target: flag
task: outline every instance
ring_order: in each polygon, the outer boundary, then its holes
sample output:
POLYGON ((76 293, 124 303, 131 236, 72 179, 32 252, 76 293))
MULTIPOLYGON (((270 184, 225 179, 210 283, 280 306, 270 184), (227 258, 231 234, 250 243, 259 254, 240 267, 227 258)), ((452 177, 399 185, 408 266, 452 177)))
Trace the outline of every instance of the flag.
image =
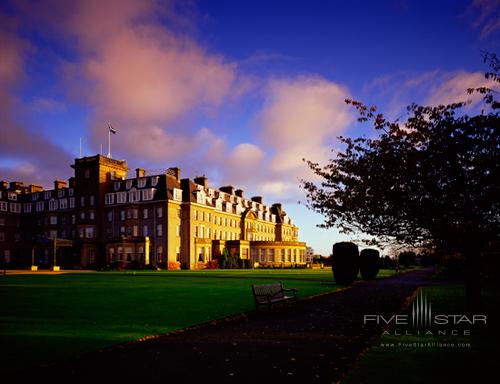
POLYGON ((112 126, 109 122, 108 127, 110 132, 114 134, 118 133, 117 132, 112 126))

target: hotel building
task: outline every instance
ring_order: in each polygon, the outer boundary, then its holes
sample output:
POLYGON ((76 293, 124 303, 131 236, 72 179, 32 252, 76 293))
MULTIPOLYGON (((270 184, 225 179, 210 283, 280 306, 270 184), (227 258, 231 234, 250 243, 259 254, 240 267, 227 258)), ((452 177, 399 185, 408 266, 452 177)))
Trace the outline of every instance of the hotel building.
POLYGON ((147 175, 144 169, 138 167, 133 178, 127 178, 128 169, 125 161, 113 159, 100 155, 75 159, 73 166, 74 174, 68 181, 55 180, 54 189, 45 190, 39 185, 25 185, 19 182, 0 182, 0 261, 11 267, 27 267, 31 265, 93 268, 119 264, 139 267, 149 265, 154 267, 194 269, 205 268, 210 261, 219 257, 225 252, 262 265, 287 266, 306 264, 306 243, 298 241, 298 229, 279 203, 265 205, 261 197, 245 198, 243 191, 230 186, 211 188, 206 177, 182 178, 180 168, 169 168, 163 174, 147 175))

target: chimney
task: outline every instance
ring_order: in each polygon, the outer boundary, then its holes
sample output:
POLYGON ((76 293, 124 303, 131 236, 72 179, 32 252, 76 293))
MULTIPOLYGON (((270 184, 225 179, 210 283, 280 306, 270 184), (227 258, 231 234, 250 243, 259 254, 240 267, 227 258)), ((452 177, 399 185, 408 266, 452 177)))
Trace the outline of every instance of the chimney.
POLYGON ((145 168, 136 168, 136 178, 141 178, 145 176, 146 174, 145 170, 143 169, 145 168))
POLYGON ((9 183, 6 181, 2 180, 1 182, 0 180, 0 189, 2 190, 6 190, 8 189, 9 183))
POLYGON ((205 189, 207 188, 207 184, 208 180, 206 176, 199 176, 194 178, 194 183, 199 184, 197 185, 202 185, 205 189))
POLYGON ((278 212, 282 210, 282 204, 280 203, 275 203, 271 206, 274 207, 278 212))
POLYGON ((251 198, 252 201, 262 204, 262 196, 255 196, 251 198))
POLYGON ((54 180, 54 189, 57 190, 65 188, 67 185, 66 181, 58 179, 54 180))
POLYGON ((14 182, 10 182, 10 189, 13 190, 20 190, 22 188, 23 184, 22 182, 18 181, 12 181, 14 182))
POLYGON ((179 183, 181 180, 181 169, 177 167, 170 167, 172 168, 168 168, 166 172, 167 176, 171 176, 174 177, 179 183))
POLYGON ((34 193, 43 191, 43 187, 41 185, 37 184, 30 184, 28 190, 30 193, 34 193))
POLYGON ((221 191, 229 194, 232 195, 234 194, 234 187, 232 186, 222 186, 224 187, 220 187, 219 190, 221 191))
POLYGON ((243 199, 244 197, 244 191, 241 189, 237 189, 235 192, 236 196, 237 196, 243 199))

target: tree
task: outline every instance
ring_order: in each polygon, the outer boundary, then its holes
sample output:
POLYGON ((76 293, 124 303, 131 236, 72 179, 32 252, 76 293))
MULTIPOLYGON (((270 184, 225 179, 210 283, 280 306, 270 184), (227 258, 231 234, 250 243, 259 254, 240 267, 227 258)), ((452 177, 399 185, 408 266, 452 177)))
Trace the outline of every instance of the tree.
MULTIPOLYGON (((433 106, 409 105, 406 123, 388 121, 374 106, 368 107, 359 101, 345 100, 357 109, 360 121, 371 121, 379 135, 376 139, 339 137, 345 148, 324 166, 306 160, 311 170, 322 179, 320 183, 302 180, 302 185, 306 191, 308 207, 322 214, 326 220, 321 226, 327 228, 337 226, 344 232, 362 232, 374 237, 372 244, 397 243, 419 247, 431 246, 460 252, 465 258, 467 302, 471 308, 480 305, 480 254, 490 241, 498 241, 500 229, 500 121, 498 112, 500 105, 495 99, 496 91, 483 87, 467 90, 469 94, 482 93, 481 112, 469 117, 465 108, 467 102, 433 106)), ((485 76, 500 84, 500 65, 496 55, 486 54, 485 59, 492 69, 485 76)))

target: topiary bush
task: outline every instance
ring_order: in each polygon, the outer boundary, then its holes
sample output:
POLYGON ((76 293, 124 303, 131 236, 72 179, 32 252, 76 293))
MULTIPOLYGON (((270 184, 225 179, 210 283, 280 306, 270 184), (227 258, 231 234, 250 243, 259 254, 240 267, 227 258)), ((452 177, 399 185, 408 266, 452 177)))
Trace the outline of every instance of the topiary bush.
POLYGON ((357 245, 350 242, 340 242, 333 245, 332 254, 332 267, 334 279, 338 284, 347 285, 352 284, 357 277, 359 268, 358 264, 359 252, 357 245))
POLYGON ((379 272, 381 263, 379 251, 372 249, 363 249, 360 253, 359 261, 359 265, 361 276, 364 280, 370 280, 375 278, 379 272))

